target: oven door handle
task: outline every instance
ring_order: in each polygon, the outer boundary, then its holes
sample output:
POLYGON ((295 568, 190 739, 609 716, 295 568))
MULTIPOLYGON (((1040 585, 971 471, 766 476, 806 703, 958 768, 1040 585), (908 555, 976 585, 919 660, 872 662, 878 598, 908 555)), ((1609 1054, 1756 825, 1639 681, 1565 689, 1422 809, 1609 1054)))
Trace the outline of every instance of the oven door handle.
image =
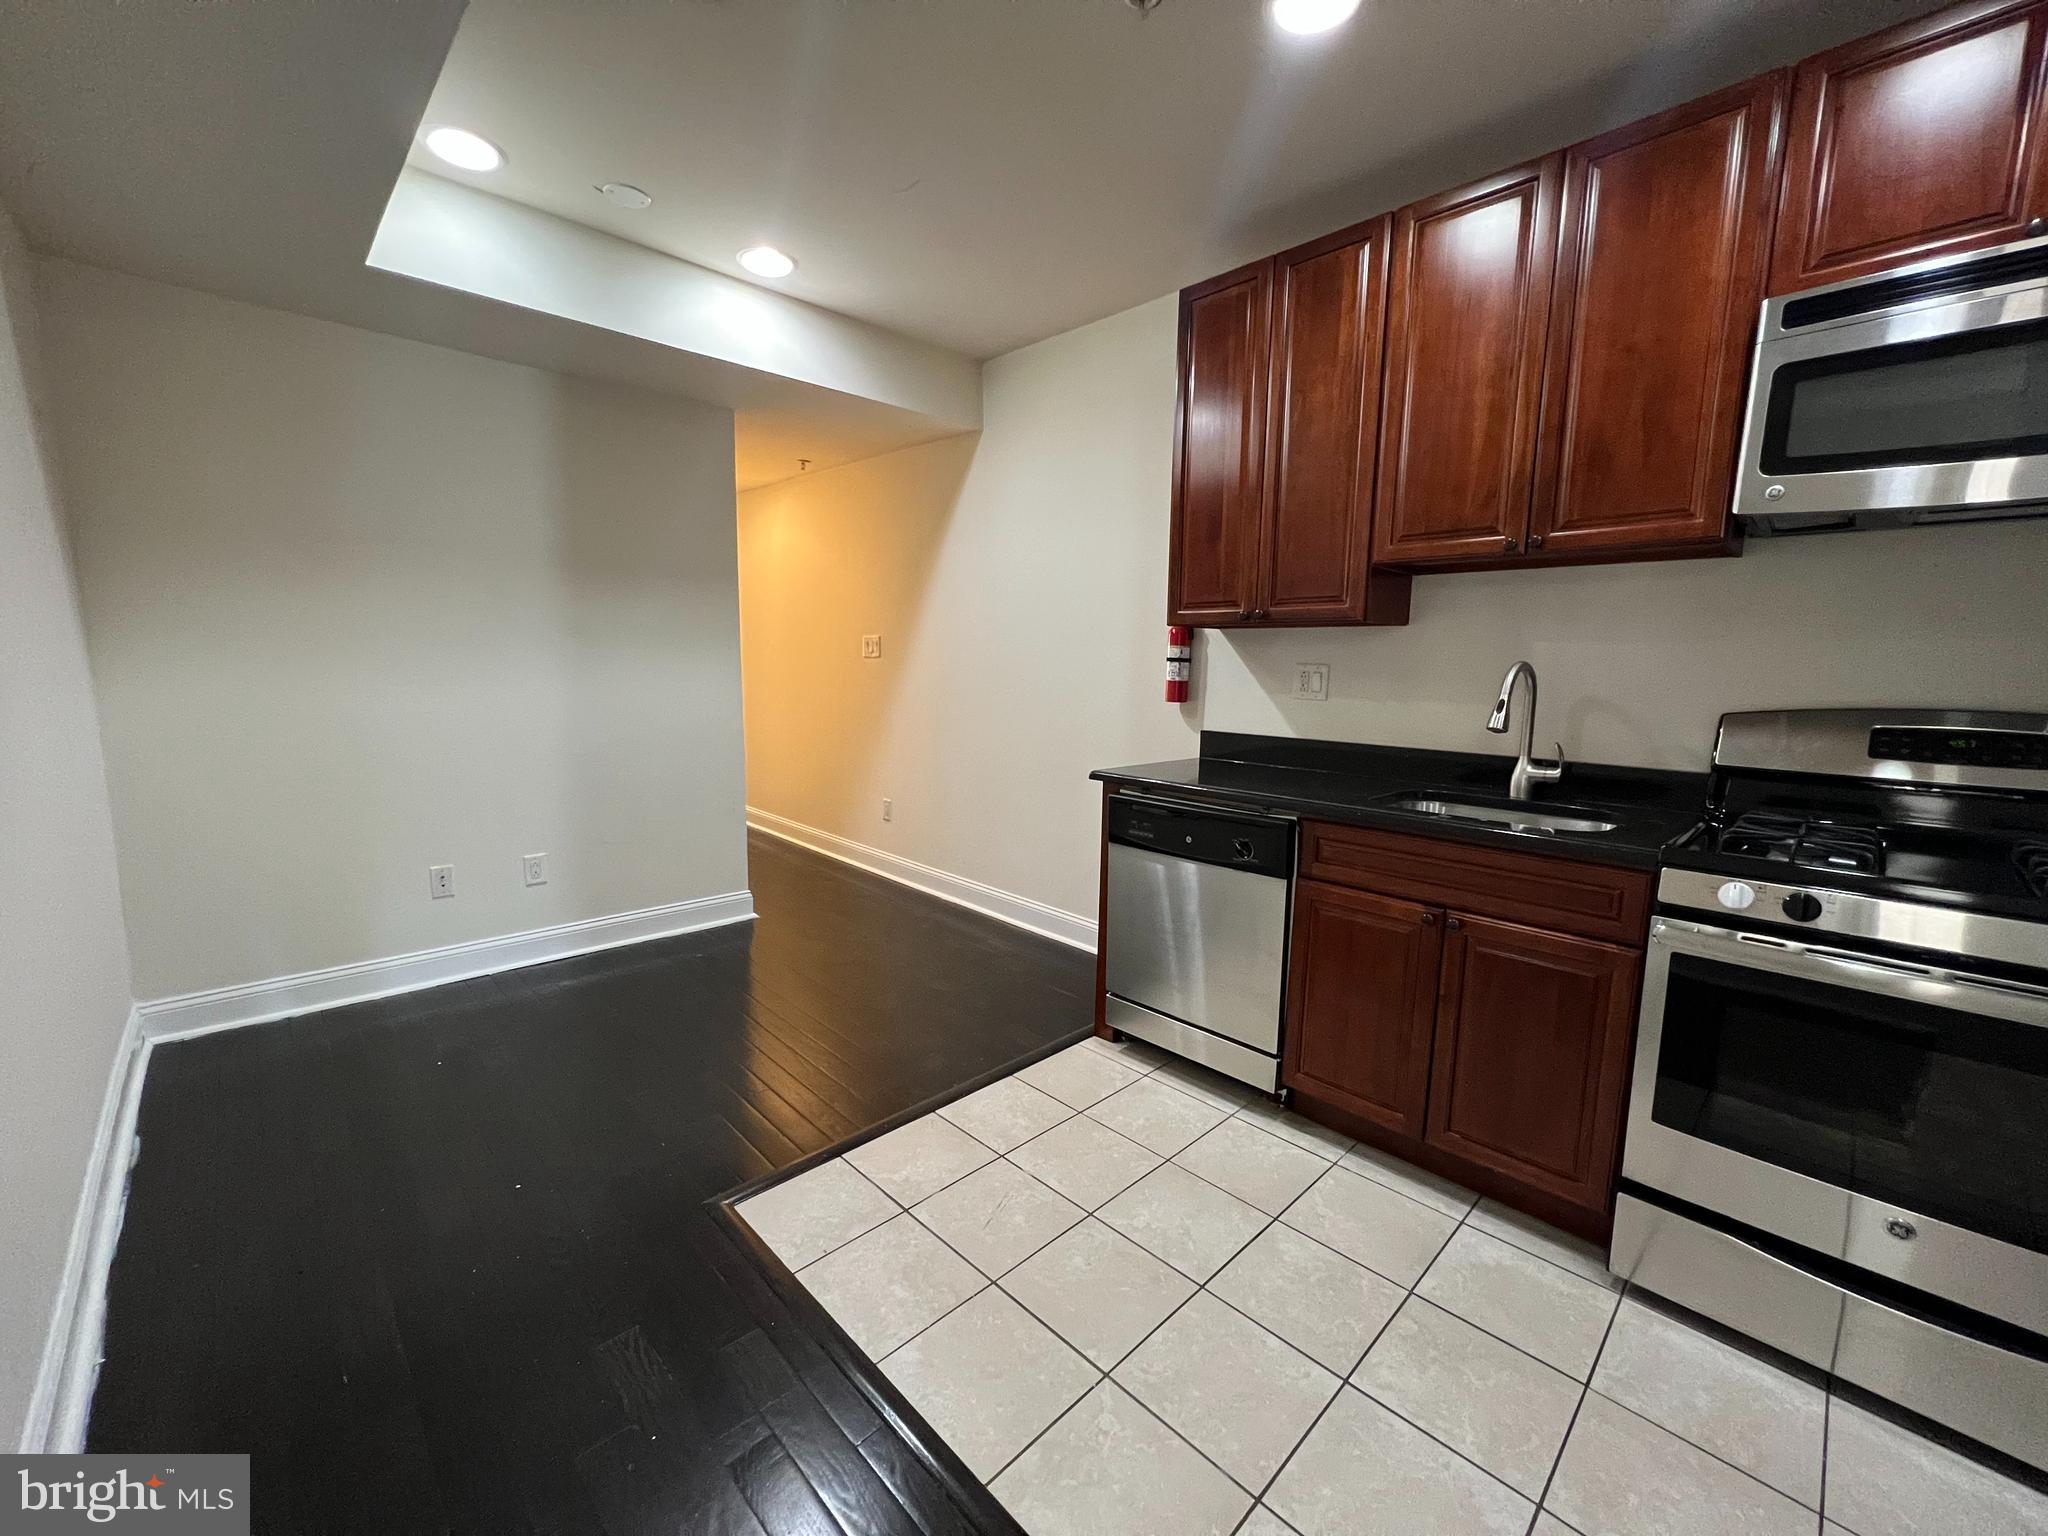
POLYGON ((1760 935, 1670 918, 1659 918, 1652 924, 1651 947, 1798 978, 1846 986, 1858 990, 2048 1029, 2048 988, 1760 935))

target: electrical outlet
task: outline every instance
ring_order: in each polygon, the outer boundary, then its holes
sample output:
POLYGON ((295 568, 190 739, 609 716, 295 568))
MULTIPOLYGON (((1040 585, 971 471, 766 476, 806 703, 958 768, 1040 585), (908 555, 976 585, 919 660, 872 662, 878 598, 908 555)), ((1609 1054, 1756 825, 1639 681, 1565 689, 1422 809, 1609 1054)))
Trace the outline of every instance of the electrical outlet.
POLYGON ((893 799, 884 797, 881 802, 881 813, 883 822, 889 822, 893 820, 893 799))
POLYGON ((866 659, 878 659, 881 654, 881 639, 879 635, 864 635, 861 639, 861 658, 866 659))
POLYGON ((434 899, 452 898, 455 894, 453 864, 430 865, 430 896, 434 899))
POLYGON ((523 860, 524 882, 527 887, 542 886, 548 882, 547 863, 548 855, 544 853, 526 855, 523 860))
POLYGON ((1298 663, 1292 697, 1301 700, 1328 701, 1329 665, 1320 663, 1298 663))

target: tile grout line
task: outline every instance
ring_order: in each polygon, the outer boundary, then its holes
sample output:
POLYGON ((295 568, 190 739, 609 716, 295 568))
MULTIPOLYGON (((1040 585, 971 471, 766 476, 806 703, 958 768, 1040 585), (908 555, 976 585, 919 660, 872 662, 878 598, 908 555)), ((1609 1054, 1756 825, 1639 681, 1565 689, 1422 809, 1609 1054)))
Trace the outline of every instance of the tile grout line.
POLYGON ((1591 1386, 1589 1381, 1588 1392, 1680 1441, 1686 1445, 1809 1513, 1820 1515, 1821 1510, 1786 1492, 1757 1475, 1673 1429, 1647 1414, 1591 1386))
POLYGON ((1530 1529, 1532 1533, 1536 1520, 1547 1508, 1547 1503, 1564 1455, 1569 1445, 1587 1396, 1591 1393, 1591 1384, 1620 1312, 1621 1303, 1626 1300, 1628 1283, 1624 1281, 1622 1292, 1610 1317, 1599 1347, 1596 1351, 1564 1435, 1560 1442, 1537 1502, 1537 1513, 1532 1516, 1530 1529))

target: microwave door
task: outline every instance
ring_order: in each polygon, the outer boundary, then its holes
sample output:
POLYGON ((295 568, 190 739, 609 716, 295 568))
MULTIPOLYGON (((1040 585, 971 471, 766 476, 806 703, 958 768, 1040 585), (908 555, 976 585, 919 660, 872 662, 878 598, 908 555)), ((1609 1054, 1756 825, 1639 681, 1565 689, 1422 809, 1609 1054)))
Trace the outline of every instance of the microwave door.
POLYGON ((2048 498, 2048 313, 2042 313, 2045 290, 2036 288, 1990 300, 1967 300, 1775 337, 1759 345, 1738 490, 1738 514, 1784 522, 1804 517, 1981 512, 1998 514, 2048 498))

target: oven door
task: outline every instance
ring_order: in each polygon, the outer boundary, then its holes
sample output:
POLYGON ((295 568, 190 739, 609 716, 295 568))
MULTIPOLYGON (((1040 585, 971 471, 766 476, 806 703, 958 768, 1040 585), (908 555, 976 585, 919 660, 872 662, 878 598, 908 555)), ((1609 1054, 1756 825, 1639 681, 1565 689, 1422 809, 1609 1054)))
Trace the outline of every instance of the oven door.
POLYGON ((1881 951, 1836 948, 1660 916, 1652 925, 1624 1162, 1627 1179, 1897 1282, 2036 1332, 2048 1333, 2048 987, 1918 964, 1881 951))
POLYGON ((2048 282, 2033 283, 1790 330, 1782 322, 1800 298, 1772 301, 1757 351, 1736 494, 1736 513, 1758 531, 1869 521, 1907 521, 1923 516, 2004 516, 2048 498, 2048 282))

